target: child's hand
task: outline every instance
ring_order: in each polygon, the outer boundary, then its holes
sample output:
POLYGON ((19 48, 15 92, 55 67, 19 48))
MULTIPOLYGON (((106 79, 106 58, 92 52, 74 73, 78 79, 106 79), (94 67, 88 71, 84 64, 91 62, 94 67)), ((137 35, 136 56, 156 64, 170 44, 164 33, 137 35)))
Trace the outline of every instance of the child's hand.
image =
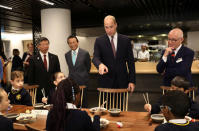
POLYGON ((151 104, 146 104, 145 103, 144 108, 147 112, 151 112, 152 106, 151 108, 151 104))
POLYGON ((47 104, 47 100, 49 100, 45 97, 43 97, 42 100, 43 103, 47 104))

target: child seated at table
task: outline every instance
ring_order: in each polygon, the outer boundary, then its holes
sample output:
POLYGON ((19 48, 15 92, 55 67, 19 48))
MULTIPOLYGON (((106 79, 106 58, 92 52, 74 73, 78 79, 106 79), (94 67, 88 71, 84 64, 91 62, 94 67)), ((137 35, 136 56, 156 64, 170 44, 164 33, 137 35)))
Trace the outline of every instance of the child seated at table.
MULTIPOLYGON (((184 92, 186 94, 188 93, 190 84, 185 78, 180 76, 176 76, 171 82, 171 86, 170 90, 178 90, 184 92)), ((155 105, 154 103, 151 107, 151 104, 146 104, 144 105, 144 109, 150 113, 151 114, 156 114, 160 112, 160 105, 162 104, 161 101, 162 98, 160 98, 158 102, 155 105)), ((188 116, 192 117, 193 118, 197 118, 198 120, 199 116, 199 104, 198 104, 195 102, 190 98, 191 106, 188 116)))
POLYGON ((8 94, 8 98, 9 98, 11 104, 22 105, 32 106, 32 102, 29 92, 25 91, 27 90, 23 88, 24 82, 24 75, 22 71, 13 71, 11 74, 11 78, 10 83, 11 81, 11 88, 10 86, 7 90, 8 94))
POLYGON ((156 131, 199 131, 199 123, 197 122, 190 122, 185 119, 185 117, 189 110, 191 105, 189 98, 186 94, 181 91, 177 90, 173 90, 175 91, 169 91, 165 93, 162 98, 162 105, 160 106, 161 110, 167 121, 167 123, 162 124, 156 127, 155 130, 156 131))
POLYGON ((42 102, 48 104, 46 103, 51 104, 52 104, 52 98, 54 93, 57 89, 57 84, 58 86, 59 82, 66 78, 64 74, 65 73, 60 72, 56 72, 53 76, 53 82, 55 86, 55 87, 50 88, 49 92, 47 97, 43 97, 42 100, 42 102))
POLYGON ((63 80, 59 83, 57 87, 57 91, 55 93, 53 101, 53 107, 49 112, 48 117, 47 115, 46 127, 47 131, 99 131, 100 129, 100 116, 99 118, 100 113, 99 111, 95 114, 93 123, 90 118, 86 111, 82 111, 76 108, 76 106, 79 102, 80 98, 80 88, 72 79, 68 78, 63 80))
POLYGON ((8 98, 8 96, 6 92, 3 88, 0 88, 0 131, 13 131, 13 124, 11 120, 3 116, 1 112, 4 111, 6 111, 8 108, 10 102, 8 98))

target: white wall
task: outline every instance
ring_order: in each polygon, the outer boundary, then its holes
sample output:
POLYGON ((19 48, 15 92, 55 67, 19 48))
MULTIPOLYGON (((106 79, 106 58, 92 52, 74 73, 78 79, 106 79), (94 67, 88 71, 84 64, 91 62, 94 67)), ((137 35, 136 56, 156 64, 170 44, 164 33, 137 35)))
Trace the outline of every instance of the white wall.
POLYGON ((23 45, 22 40, 32 40, 32 38, 33 38, 31 33, 27 34, 22 34, 6 33, 2 33, 2 39, 5 40, 9 40, 10 42, 10 48, 9 57, 13 56, 12 54, 12 50, 16 48, 19 49, 20 53, 20 57, 22 57, 24 52, 23 49, 23 45))
POLYGON ((97 37, 87 37, 77 36, 78 40, 79 40, 79 44, 80 48, 87 50, 89 52, 90 56, 93 56, 94 46, 95 41, 97 37))
POLYGON ((199 51, 199 31, 196 31, 192 32, 187 32, 187 46, 195 51, 199 51))

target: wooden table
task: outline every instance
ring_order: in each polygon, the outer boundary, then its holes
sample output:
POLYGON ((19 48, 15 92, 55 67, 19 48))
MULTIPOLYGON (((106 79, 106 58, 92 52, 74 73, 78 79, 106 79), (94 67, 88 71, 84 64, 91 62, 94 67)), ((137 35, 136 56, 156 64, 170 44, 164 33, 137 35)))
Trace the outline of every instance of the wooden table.
MULTIPOLYGON (((147 112, 132 112, 128 111, 130 112, 121 112, 120 116, 118 117, 114 117, 110 116, 108 112, 101 116, 101 118, 104 118, 110 121, 110 124, 105 128, 100 130, 103 131, 118 131, 116 130, 125 131, 146 131, 153 131, 158 124, 150 122, 150 121, 147 115, 147 112), (116 124, 117 121, 124 123, 122 128, 118 128, 116 124)), ((29 124, 29 126, 33 127, 39 130, 43 130, 45 129, 46 121, 46 116, 42 117, 41 116, 36 118, 38 119, 33 123, 29 124)), ((21 105, 14 105, 12 109, 8 112, 11 113, 24 113, 26 109, 32 110, 33 108, 34 107, 30 107, 21 105)), ((22 125, 14 124, 14 129, 17 130, 25 131, 28 129, 24 126, 26 125, 22 125)), ((92 116, 88 111, 88 114, 92 117, 92 116)), ((84 109, 82 110, 89 111, 87 110, 89 109, 84 109)))

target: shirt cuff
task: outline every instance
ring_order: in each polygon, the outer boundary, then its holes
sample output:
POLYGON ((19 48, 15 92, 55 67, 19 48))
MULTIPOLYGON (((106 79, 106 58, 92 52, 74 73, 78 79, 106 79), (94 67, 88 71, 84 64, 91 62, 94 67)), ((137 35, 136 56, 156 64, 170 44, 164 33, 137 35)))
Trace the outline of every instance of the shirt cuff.
POLYGON ((166 64, 167 61, 167 57, 163 56, 162 59, 166 64))

